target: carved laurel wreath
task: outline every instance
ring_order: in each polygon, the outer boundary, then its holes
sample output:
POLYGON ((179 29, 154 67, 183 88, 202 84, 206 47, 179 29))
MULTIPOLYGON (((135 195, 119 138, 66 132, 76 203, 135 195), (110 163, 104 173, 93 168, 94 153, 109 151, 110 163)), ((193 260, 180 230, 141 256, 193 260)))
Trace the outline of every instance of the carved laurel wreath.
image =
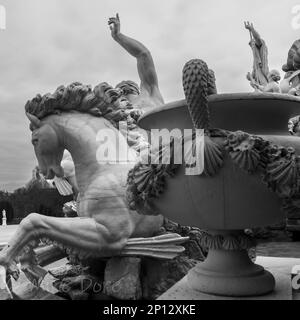
MULTIPOLYGON (((153 215, 159 214, 152 200, 158 198, 163 193, 167 186, 167 178, 174 177, 180 165, 174 163, 174 143, 171 142, 170 155, 171 155, 170 164, 144 164, 141 162, 137 163, 134 168, 129 171, 127 181, 126 198, 130 209, 153 215)), ((152 157, 153 153, 161 160, 162 149, 155 151, 151 151, 149 157, 152 157)))
MULTIPOLYGON (((262 182, 282 199, 282 208, 286 213, 292 214, 300 211, 300 156, 296 155, 294 148, 279 146, 258 136, 249 134, 241 131, 231 132, 218 129, 214 129, 209 131, 210 137, 222 137, 223 143, 214 143, 218 152, 222 150, 223 154, 227 153, 235 164, 240 168, 251 174, 257 173, 261 174, 262 182)), ((139 163, 129 172, 127 184, 127 199, 130 208, 146 214, 158 214, 154 204, 156 199, 163 193, 167 186, 167 178, 175 176, 180 165, 176 165, 171 163, 167 165, 162 164, 156 165, 139 163)), ((211 151, 209 156, 205 155, 205 165, 209 161, 215 175, 220 168, 220 161, 213 163, 211 151)), ((203 174, 212 175, 205 172, 203 174)))

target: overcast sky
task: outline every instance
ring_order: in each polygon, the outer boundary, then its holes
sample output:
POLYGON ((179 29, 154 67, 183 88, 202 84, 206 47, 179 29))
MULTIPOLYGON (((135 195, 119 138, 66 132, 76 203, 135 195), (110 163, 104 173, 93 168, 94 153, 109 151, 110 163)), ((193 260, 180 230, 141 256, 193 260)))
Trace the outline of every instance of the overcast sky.
POLYGON ((161 90, 166 102, 183 98, 183 92, 181 84, 181 73, 184 63, 191 58, 203 58, 216 73, 218 92, 232 92, 251 91, 244 75, 251 70, 252 58, 249 43, 249 34, 242 24, 244 20, 251 20, 269 47, 269 67, 279 69, 286 60, 288 50, 295 39, 300 38, 300 30, 294 30, 291 25, 292 15, 291 10, 294 5, 300 4, 300 0, 253 0, 249 1, 239 0, 166 0, 0 0, 0 4, 5 6, 7 13, 7 29, 0 33, 0 189, 11 191, 22 186, 30 179, 32 169, 37 164, 30 141, 30 133, 24 111, 26 101, 39 93, 53 92, 59 85, 77 81, 94 85, 104 81, 114 85, 124 79, 131 79, 138 82, 135 60, 112 40, 107 24, 107 19, 118 11, 121 19, 121 31, 145 44, 151 51, 156 65, 161 90))

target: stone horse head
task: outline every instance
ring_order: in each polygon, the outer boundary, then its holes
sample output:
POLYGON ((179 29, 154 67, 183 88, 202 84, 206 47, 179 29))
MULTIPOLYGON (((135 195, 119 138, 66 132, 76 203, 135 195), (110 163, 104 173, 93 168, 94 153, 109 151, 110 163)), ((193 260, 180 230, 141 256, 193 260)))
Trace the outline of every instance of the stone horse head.
POLYGON ((27 117, 30 121, 30 127, 32 131, 32 142, 34 149, 38 162, 39 167, 42 174, 48 179, 53 179, 55 175, 58 177, 62 177, 64 173, 61 164, 62 159, 64 150, 54 129, 50 124, 44 123, 35 116, 26 112, 27 117))

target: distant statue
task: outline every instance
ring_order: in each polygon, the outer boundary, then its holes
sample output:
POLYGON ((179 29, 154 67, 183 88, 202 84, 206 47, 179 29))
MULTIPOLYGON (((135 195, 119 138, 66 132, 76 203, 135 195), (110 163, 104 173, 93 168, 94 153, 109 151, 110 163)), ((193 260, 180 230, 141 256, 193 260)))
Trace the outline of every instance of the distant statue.
POLYGON ((3 210, 2 213, 2 226, 7 226, 7 221, 6 210, 3 210))
POLYGON ((285 73, 284 79, 281 81, 280 85, 281 91, 282 93, 286 93, 292 95, 299 96, 300 80, 300 40, 296 40, 291 47, 288 53, 288 56, 286 64, 282 65, 282 69, 285 73))
POLYGON ((253 69, 251 74, 250 71, 247 75, 247 79, 250 81, 250 85, 257 91, 262 92, 280 92, 280 88, 278 83, 281 79, 279 71, 275 70, 269 71, 268 60, 268 50, 264 40, 260 36, 254 28, 253 24, 245 21, 245 27, 250 33, 250 40, 249 44, 252 50, 253 54, 253 69))
POLYGON ((137 68, 141 83, 140 87, 132 81, 123 81, 115 87, 122 89, 126 97, 132 105, 145 111, 164 104, 164 101, 158 86, 158 80, 153 59, 149 50, 142 44, 136 40, 132 39, 121 33, 120 28, 120 19, 118 13, 115 17, 109 18, 108 24, 110 26, 112 38, 117 42, 130 54, 137 59, 137 68))

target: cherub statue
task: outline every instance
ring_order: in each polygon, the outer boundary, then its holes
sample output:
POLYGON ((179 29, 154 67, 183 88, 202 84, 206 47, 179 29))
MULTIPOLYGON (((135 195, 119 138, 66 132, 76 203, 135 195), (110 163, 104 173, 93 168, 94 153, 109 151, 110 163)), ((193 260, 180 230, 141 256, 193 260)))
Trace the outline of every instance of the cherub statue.
POLYGON ((251 74, 250 71, 247 75, 247 79, 250 81, 250 85, 257 91, 262 92, 280 92, 280 88, 278 83, 281 79, 279 71, 275 70, 269 71, 268 60, 268 50, 264 40, 260 36, 254 28, 253 24, 245 21, 245 27, 250 33, 250 40, 249 44, 252 50, 253 54, 253 70, 251 74))
POLYGON ((165 104, 158 86, 158 80, 152 56, 149 50, 141 43, 121 33, 120 28, 120 18, 118 13, 115 17, 111 17, 108 21, 111 31, 112 38, 122 46, 126 51, 137 59, 137 68, 141 83, 139 88, 137 84, 132 81, 123 81, 116 86, 117 88, 121 88, 125 94, 125 96, 134 107, 146 111, 150 109, 165 104))
POLYGON ((268 78, 268 83, 265 85, 260 85, 255 81, 249 71, 248 75, 247 73, 247 78, 250 82, 250 85, 256 90, 254 91, 267 92, 280 93, 280 88, 278 82, 281 79, 280 74, 277 70, 272 70, 268 73, 267 80, 268 78))

